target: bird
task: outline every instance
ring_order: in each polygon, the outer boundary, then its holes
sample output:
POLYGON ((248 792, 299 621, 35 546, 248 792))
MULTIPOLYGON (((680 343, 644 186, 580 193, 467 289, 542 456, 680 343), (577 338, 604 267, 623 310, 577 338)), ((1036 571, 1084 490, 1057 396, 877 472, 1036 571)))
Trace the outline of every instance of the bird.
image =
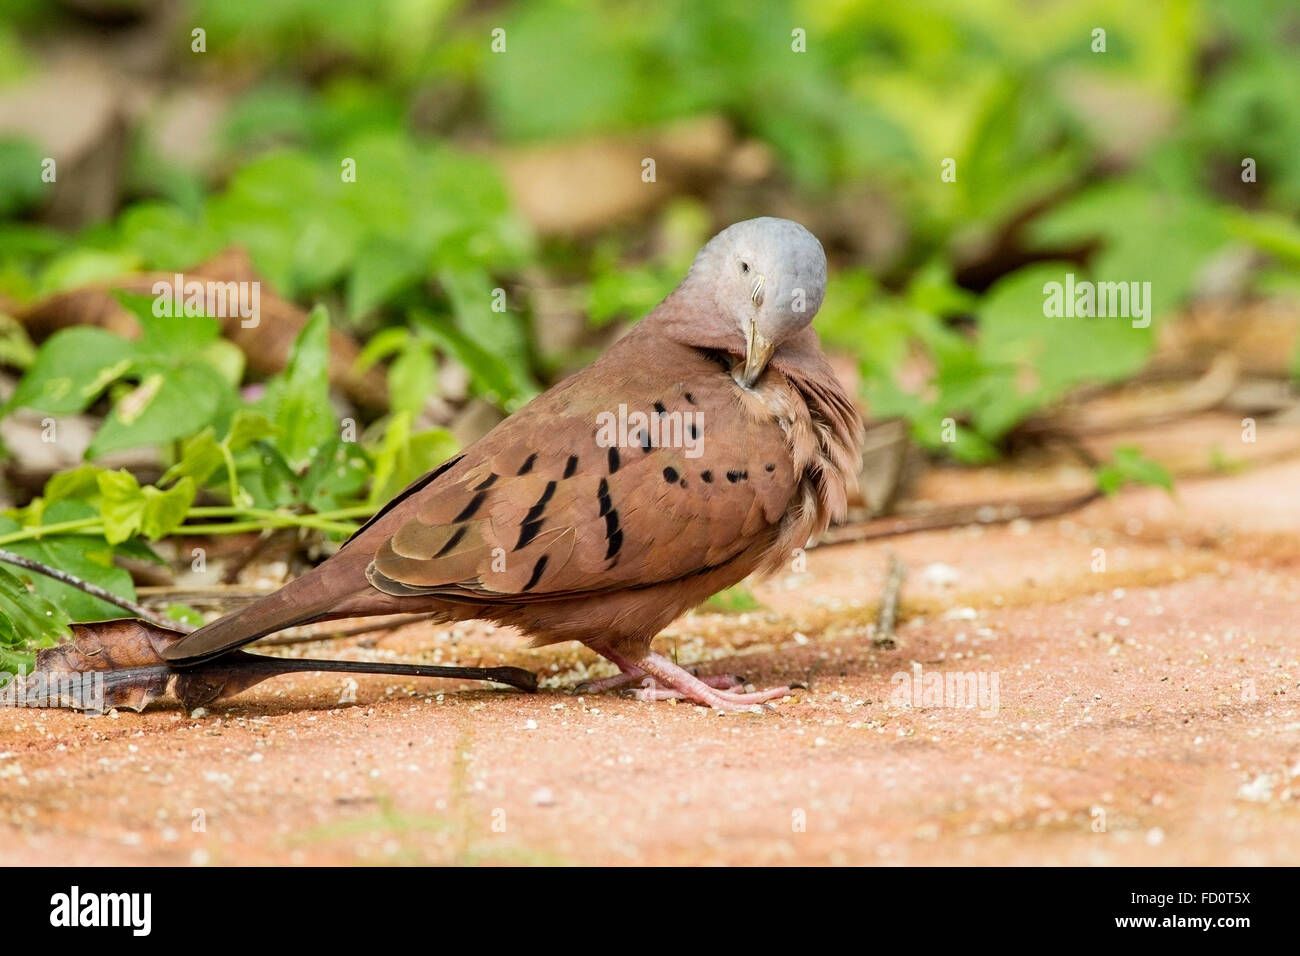
POLYGON ((620 674, 587 686, 600 692, 638 684, 643 699, 679 699, 723 710, 745 710, 790 695, 789 685, 749 691, 732 675, 697 676, 652 648, 652 640, 671 620, 753 573, 770 573, 789 563, 808 542, 845 514, 860 462, 863 423, 857 406, 830 366, 811 323, 826 295, 827 265, 824 249, 808 228, 788 219, 761 217, 731 224, 702 246, 679 285, 595 361, 534 398, 473 444, 409 485, 357 530, 332 556, 281 589, 188 634, 162 652, 173 667, 200 665, 275 631, 319 621, 413 612, 432 613, 435 623, 480 619, 519 628, 537 646, 577 640, 615 664, 620 674))

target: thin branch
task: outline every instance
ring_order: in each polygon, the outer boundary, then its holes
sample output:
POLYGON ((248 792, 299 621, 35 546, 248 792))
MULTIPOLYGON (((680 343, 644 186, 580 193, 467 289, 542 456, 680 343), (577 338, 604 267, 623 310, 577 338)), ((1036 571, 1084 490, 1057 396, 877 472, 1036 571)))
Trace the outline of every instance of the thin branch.
POLYGON ((828 530, 814 546, 826 547, 896 536, 975 525, 1005 524, 1020 518, 1032 520, 1061 515, 1078 509, 1102 497, 1102 492, 1095 489, 1069 498, 1061 499, 990 502, 941 507, 920 514, 896 515, 837 527, 828 530))
POLYGON ((0 561, 37 572, 125 610, 137 617, 164 628, 188 632, 193 631, 192 627, 167 617, 157 615, 139 603, 123 597, 69 573, 7 550, 0 549, 0 561))
POLYGON ((875 647, 892 649, 898 646, 895 630, 901 587, 906 574, 906 566, 892 551, 889 555, 889 568, 879 611, 876 630, 873 642, 875 647))

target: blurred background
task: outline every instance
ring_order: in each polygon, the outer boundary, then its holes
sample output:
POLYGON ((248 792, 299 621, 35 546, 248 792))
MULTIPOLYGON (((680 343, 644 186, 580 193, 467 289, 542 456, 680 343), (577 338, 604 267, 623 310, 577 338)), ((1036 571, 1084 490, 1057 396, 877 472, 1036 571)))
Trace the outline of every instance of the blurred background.
MULTIPOLYGON (((1300 356, 1300 11, 1290 2, 924 0, 920 2, 513 2, 285 0, 7 0, 0 24, 0 461, 0 543, 127 594, 207 572, 190 561, 192 541, 215 535, 210 553, 267 541, 279 575, 292 573, 389 496, 565 373, 583 365, 676 285, 699 245, 729 222, 762 214, 796 218, 820 237, 830 258, 833 282, 816 326, 874 423, 856 519, 915 507, 915 478, 928 469, 997 462, 1051 476, 1067 465, 1109 489, 1125 479, 1169 485, 1171 472, 1234 468, 1235 451, 1205 441, 1181 464, 1095 437, 1203 412, 1294 421, 1300 356), (261 321, 255 329, 221 316, 165 322, 149 312, 151 283, 181 271, 189 279, 261 281, 261 321), (1152 283, 1152 321, 1045 317, 1043 285, 1064 277, 1152 283)), ((11 609, 25 603, 58 621, 117 615, 103 603, 49 581, 22 583, 1 570, 0 652, 12 658, 54 632, 11 609)), ((219 572, 240 581, 248 556, 219 572)))

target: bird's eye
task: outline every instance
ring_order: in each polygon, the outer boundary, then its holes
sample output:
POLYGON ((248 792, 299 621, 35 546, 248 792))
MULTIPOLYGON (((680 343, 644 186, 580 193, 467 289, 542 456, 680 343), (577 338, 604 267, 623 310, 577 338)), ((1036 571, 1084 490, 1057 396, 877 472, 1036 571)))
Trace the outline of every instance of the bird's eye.
POLYGON ((742 273, 747 273, 751 270, 748 262, 742 261, 740 264, 742 273))

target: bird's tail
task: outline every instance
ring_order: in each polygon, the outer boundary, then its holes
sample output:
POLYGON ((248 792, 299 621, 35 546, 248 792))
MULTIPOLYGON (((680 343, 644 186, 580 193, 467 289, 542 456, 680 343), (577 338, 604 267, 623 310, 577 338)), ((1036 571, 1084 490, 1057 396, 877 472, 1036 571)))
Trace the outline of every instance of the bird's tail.
POLYGON ((61 707, 100 713, 110 708, 125 707, 139 711, 170 688, 189 711, 233 695, 272 677, 289 673, 323 671, 343 673, 482 680, 503 683, 532 693, 538 684, 534 674, 516 667, 468 667, 270 657, 238 651, 222 654, 219 659, 193 664, 174 664, 165 659, 165 650, 182 638, 177 632, 140 619, 120 619, 112 621, 72 625, 71 640, 37 652, 34 672, 26 677, 16 675, 4 690, 10 700, 23 700, 28 706, 61 707))
POLYGON ((354 569, 335 564, 336 559, 312 570, 273 593, 201 627, 165 649, 163 656, 171 663, 181 665, 197 664, 243 646, 259 638, 285 629, 339 616, 336 610, 354 596, 349 589, 338 587, 338 582, 360 581, 362 590, 367 588, 363 569, 357 574, 354 569))

